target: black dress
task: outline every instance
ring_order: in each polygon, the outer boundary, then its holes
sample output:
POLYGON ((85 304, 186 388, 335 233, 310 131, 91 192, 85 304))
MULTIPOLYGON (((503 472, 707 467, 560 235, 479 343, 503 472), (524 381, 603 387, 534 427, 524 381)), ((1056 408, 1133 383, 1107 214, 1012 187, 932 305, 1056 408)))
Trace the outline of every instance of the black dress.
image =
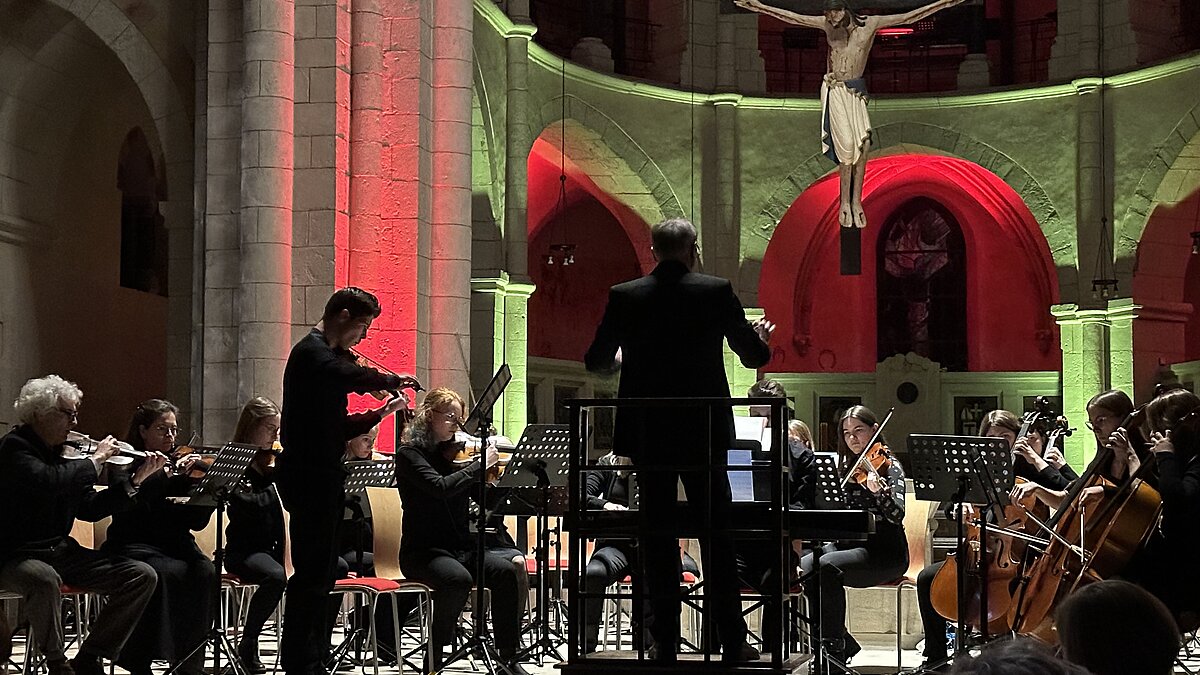
MULTIPOLYGON (((213 586, 216 582, 216 572, 213 564, 198 547, 192 532, 206 527, 214 508, 175 503, 167 498, 187 496, 192 481, 185 477, 170 477, 160 472, 143 481, 137 506, 131 510, 115 514, 102 549, 147 563, 157 572, 159 582, 134 631, 117 660, 117 664, 135 674, 148 674, 152 660, 165 660, 173 664, 179 663, 203 642, 213 620, 213 586)), ((198 673, 203 664, 204 651, 200 650, 183 668, 183 672, 198 673)))

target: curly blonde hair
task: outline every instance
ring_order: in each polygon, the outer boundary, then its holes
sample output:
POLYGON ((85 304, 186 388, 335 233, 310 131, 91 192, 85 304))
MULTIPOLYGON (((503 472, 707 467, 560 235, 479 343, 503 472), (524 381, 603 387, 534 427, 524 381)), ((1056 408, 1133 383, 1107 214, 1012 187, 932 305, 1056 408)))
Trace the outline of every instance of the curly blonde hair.
POLYGON ((448 388, 441 387, 428 392, 420 406, 416 410, 414 418, 405 430, 403 439, 405 444, 422 449, 431 448, 435 443, 431 435, 432 413, 456 402, 465 412, 466 406, 463 397, 456 392, 448 388))

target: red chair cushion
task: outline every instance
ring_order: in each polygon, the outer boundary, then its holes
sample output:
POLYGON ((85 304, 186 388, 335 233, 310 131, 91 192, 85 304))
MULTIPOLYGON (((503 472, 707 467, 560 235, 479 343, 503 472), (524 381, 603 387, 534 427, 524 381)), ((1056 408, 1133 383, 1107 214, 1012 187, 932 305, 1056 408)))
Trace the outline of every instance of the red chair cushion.
POLYGON ((393 580, 374 577, 361 577, 353 579, 342 579, 335 582, 335 589, 354 590, 369 590, 377 592, 386 592, 400 589, 400 584, 393 580))

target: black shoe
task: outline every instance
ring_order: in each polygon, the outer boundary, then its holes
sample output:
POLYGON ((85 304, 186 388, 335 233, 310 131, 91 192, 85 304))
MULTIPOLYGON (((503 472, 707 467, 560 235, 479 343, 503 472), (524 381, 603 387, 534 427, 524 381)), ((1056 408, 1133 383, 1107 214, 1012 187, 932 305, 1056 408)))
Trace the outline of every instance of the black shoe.
POLYGON ((677 652, 673 649, 664 649, 661 645, 657 644, 651 646, 647 652, 647 656, 649 660, 659 664, 673 664, 677 662, 677 652))
POLYGON ((11 656, 13 651, 13 643, 12 638, 13 632, 8 620, 7 612, 0 610, 0 663, 7 662, 11 656))
POLYGON ((84 652, 80 652, 70 661, 66 671, 58 670, 56 671, 53 664, 48 664, 52 675, 71 675, 71 673, 78 675, 105 675, 105 670, 100 660, 97 656, 84 652))
POLYGON ((843 638, 845 659, 848 660, 852 658, 860 652, 861 652, 861 646, 853 636, 847 632, 843 638))
POLYGON ((724 662, 745 662, 758 661, 761 657, 759 650, 747 643, 744 639, 740 645, 734 650, 727 649, 722 653, 721 660, 724 662))
POLYGON ((46 664, 49 675, 74 675, 75 672, 70 662, 64 659, 59 661, 49 662, 46 664))
POLYGON ((257 639, 250 639, 244 638, 239 644, 237 650, 237 655, 248 672, 254 675, 260 675, 267 672, 267 668, 261 660, 259 656, 257 639))

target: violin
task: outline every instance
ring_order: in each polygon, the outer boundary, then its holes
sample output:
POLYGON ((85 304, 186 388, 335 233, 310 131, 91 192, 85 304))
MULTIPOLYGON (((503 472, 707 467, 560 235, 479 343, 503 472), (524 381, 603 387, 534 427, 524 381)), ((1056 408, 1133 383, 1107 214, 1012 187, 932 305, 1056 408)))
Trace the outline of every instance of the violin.
POLYGON ((221 448, 217 447, 184 445, 175 447, 170 456, 170 461, 167 466, 169 475, 182 476, 195 480, 200 480, 205 476, 215 460, 217 455, 221 448), (192 456, 199 457, 184 469, 185 459, 192 456))
MULTIPOLYGON (((90 459, 97 450, 101 442, 86 435, 75 431, 68 431, 67 440, 63 443, 64 449, 62 457, 68 459, 90 459)), ((149 453, 135 449, 130 444, 115 439, 112 443, 118 453, 111 456, 106 460, 107 464, 118 466, 126 466, 132 463, 135 458, 146 458, 149 453)))
POLYGON ((852 482, 865 486, 868 479, 872 477, 879 482, 884 482, 882 475, 890 468, 891 462, 894 458, 887 447, 879 439, 885 427, 895 412, 892 406, 866 445, 867 449, 860 454, 841 483, 843 489, 852 482))
POLYGON ((873 477, 878 481, 882 483, 884 479, 882 477, 889 469, 894 458, 887 446, 880 442, 876 442, 860 455, 860 461, 856 462, 847 478, 848 482, 857 483, 864 486, 869 478, 873 477))
MULTIPOLYGON (((479 438, 460 431, 455 433, 455 443, 451 446, 455 452, 451 460, 455 465, 465 466, 480 458, 481 447, 479 438)), ((495 484, 503 474, 513 454, 511 451, 499 451, 500 447, 511 447, 511 442, 505 443, 498 443, 499 440, 508 441, 505 437, 496 435, 493 433, 488 436, 488 445, 496 444, 499 458, 496 464, 487 469, 487 482, 495 484)), ((494 428, 488 430, 494 432, 494 428)))
MULTIPOLYGON (((417 379, 411 376, 397 373, 381 363, 352 348, 347 351, 348 356, 358 365, 372 368, 381 372, 399 377, 404 381, 401 388, 411 388, 415 393, 425 391, 417 379)), ((389 397, 398 398, 403 395, 399 388, 392 390, 370 393, 378 400, 384 400, 389 397)), ((406 407, 401 409, 404 413, 406 422, 412 420, 412 411, 406 407)))

